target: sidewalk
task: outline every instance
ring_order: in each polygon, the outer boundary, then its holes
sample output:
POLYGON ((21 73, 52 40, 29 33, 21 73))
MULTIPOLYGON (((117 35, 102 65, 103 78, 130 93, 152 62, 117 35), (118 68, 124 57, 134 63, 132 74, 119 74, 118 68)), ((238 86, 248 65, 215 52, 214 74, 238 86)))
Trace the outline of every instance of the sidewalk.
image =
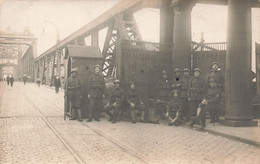
MULTIPOLYGON (((235 127, 225 126, 217 123, 214 127, 212 124, 208 124, 206 128, 205 127, 205 132, 207 132, 218 136, 222 136, 230 139, 238 141, 255 146, 260 148, 260 126, 256 127, 235 127)), ((45 85, 41 85, 44 87, 55 90, 54 89, 56 88, 45 85)), ((260 119, 256 119, 254 120, 260 122, 260 119)), ((59 90, 63 92, 65 91, 63 90, 59 90)), ((166 122, 165 125, 166 126, 167 126, 166 122)), ((161 124, 164 124, 164 120, 163 123, 161 124)), ((258 124, 259 126, 259 123, 258 124)))
POLYGON ((216 124, 214 127, 212 124, 207 126, 205 129, 205 131, 213 134, 219 135, 225 137, 242 142, 259 147, 260 147, 260 128, 259 123, 260 120, 256 120, 254 121, 258 121, 258 126, 256 127, 235 127, 225 126, 220 124, 216 124))

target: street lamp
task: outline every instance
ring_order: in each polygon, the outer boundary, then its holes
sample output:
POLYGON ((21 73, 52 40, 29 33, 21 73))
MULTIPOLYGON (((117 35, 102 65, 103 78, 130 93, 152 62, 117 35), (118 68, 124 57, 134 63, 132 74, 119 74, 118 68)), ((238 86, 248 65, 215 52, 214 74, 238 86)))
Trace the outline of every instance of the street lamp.
POLYGON ((59 29, 58 28, 52 21, 44 20, 43 25, 43 34, 44 36, 45 29, 44 28, 46 23, 47 23, 51 24, 55 29, 56 31, 56 43, 59 43, 60 41, 59 29))

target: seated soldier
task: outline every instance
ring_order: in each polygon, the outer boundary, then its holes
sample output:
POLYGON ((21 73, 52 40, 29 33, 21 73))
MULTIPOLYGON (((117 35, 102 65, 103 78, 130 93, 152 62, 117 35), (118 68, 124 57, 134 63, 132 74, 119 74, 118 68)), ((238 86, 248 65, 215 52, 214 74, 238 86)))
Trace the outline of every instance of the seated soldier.
POLYGON ((127 93, 126 98, 127 103, 130 105, 131 119, 132 119, 131 121, 132 123, 136 123, 136 118, 137 110, 139 110, 141 114, 140 122, 145 122, 144 118, 145 114, 145 110, 144 103, 141 101, 140 100, 139 96, 136 90, 135 89, 135 85, 133 81, 130 85, 130 89, 127 93))
POLYGON ((169 122, 168 125, 170 126, 174 125, 176 126, 180 124, 181 122, 180 117, 181 119, 182 111, 182 101, 179 94, 180 94, 178 90, 174 90, 172 93, 172 97, 173 97, 169 103, 167 107, 167 111, 166 116, 167 117, 169 122))
POLYGON ((201 122, 200 129, 198 130, 204 130, 204 127, 206 127, 205 120, 206 122, 206 112, 209 111, 211 120, 210 122, 214 124, 216 120, 216 112, 218 109, 219 104, 220 102, 219 100, 221 92, 219 88, 217 87, 216 82, 214 78, 210 79, 210 88, 208 88, 207 93, 205 97, 201 103, 199 105, 197 111, 197 117, 193 118, 191 123, 190 126, 193 126, 194 122, 200 120, 201 122))
POLYGON ((115 87, 111 92, 110 99, 109 97, 109 102, 105 107, 105 111, 110 117, 109 121, 112 121, 112 123, 116 123, 117 120, 119 120, 119 118, 121 115, 121 109, 124 93, 120 86, 120 82, 119 80, 115 80, 114 83, 115 87), (112 113, 109 111, 112 110, 112 113))

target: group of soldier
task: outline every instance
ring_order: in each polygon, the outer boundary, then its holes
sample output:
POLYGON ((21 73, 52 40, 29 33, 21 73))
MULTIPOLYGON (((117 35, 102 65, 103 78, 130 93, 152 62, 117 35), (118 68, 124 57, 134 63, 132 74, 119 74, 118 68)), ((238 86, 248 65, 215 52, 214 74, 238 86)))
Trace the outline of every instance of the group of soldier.
POLYGON ((218 63, 214 62, 212 64, 211 70, 206 79, 201 78, 201 70, 195 67, 193 76, 190 75, 190 71, 187 67, 183 71, 177 67, 174 71, 175 75, 172 81, 169 80, 166 71, 162 71, 162 78, 159 83, 160 93, 160 100, 167 103, 162 103, 161 108, 162 113, 166 113, 165 115, 168 120, 168 126, 177 125, 183 122, 188 122, 191 127, 196 123, 200 123, 200 130, 203 130, 205 126, 206 113, 209 112, 210 118, 210 123, 214 123, 213 124, 219 120, 220 105, 221 99, 223 95, 224 89, 224 78, 220 70, 218 63))
MULTIPOLYGON (((210 115, 211 123, 215 123, 219 118, 220 104, 220 100, 223 95, 224 85, 224 80, 223 76, 219 70, 220 70, 218 63, 214 62, 212 65, 211 70, 206 79, 201 78, 201 71, 198 67, 194 69, 194 76, 190 75, 190 71, 187 67, 183 71, 177 67, 174 71, 175 75, 172 80, 168 79, 167 71, 163 70, 161 79, 158 81, 159 95, 158 100, 162 102, 158 110, 162 113, 161 117, 168 120, 168 126, 177 125, 184 122, 189 122, 191 127, 195 123, 200 123, 201 130, 206 126, 205 123, 206 112, 208 111, 210 115)), ((95 74, 89 77, 88 87, 88 98, 90 102, 88 120, 86 121, 91 122, 93 117, 96 121, 100 121, 100 113, 103 108, 106 114, 110 117, 108 120, 115 124, 121 118, 123 105, 127 104, 128 109, 130 109, 132 123, 136 123, 137 114, 140 113, 140 122, 146 122, 145 116, 147 111, 144 103, 136 90, 136 86, 135 82, 130 82, 130 87, 126 92, 121 86, 120 80, 116 79, 113 83, 114 87, 109 96, 108 95, 109 100, 107 104, 103 105, 103 100, 106 96, 106 87, 104 78, 101 74, 101 66, 95 64, 94 69, 95 74)), ((79 80, 77 76, 77 69, 73 68, 71 71, 71 75, 67 80, 65 86, 65 94, 76 114, 72 119, 77 119, 82 122, 82 116, 80 108, 80 100, 82 97, 82 88, 79 80)))

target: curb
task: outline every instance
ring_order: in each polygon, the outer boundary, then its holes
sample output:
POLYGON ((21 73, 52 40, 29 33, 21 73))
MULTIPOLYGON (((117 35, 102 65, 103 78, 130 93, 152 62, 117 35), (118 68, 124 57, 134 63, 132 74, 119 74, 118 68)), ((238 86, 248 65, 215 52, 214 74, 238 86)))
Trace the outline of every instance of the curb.
POLYGON ((205 128, 204 131, 205 132, 211 133, 212 134, 217 135, 231 139, 237 141, 247 144, 254 146, 258 148, 260 148, 260 142, 259 142, 252 140, 237 136, 224 133, 220 132, 205 128))

